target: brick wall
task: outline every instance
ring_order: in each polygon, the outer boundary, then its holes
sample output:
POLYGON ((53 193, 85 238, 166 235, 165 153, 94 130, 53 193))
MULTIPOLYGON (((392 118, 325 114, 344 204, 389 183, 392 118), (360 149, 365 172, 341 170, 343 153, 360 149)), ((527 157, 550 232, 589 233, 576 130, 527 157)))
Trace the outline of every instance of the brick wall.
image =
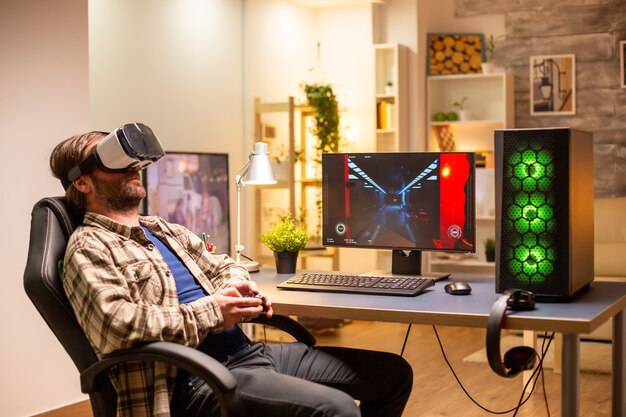
MULTIPOLYGON (((619 41, 626 40, 626 0, 553 0, 549 2, 541 0, 455 0, 455 12, 457 17, 463 17, 492 14, 504 14, 506 33, 496 43, 495 64, 506 68, 515 74, 515 85, 516 127, 535 127, 568 126, 592 131, 594 136, 595 191, 597 197, 626 196, 626 90, 620 87, 620 64, 619 41), (529 67, 529 56, 554 54, 576 54, 576 114, 571 116, 530 116, 529 67)), ((488 27, 483 32, 492 33, 488 27)))

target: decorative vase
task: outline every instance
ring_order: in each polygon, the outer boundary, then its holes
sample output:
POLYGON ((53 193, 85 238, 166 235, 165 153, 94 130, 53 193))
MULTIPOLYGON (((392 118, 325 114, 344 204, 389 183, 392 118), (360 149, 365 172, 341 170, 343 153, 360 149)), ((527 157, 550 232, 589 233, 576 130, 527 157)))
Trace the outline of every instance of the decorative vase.
POLYGON ((494 66, 493 62, 482 62, 481 65, 482 73, 486 73, 485 74, 494 72, 493 67, 494 66))
POLYGON ((295 273, 296 269, 296 265, 298 256, 298 252, 292 252, 284 251, 282 252, 274 252, 274 256, 275 260, 277 273, 282 274, 291 274, 295 273))
POLYGON ((495 251, 486 251, 485 253, 487 262, 495 262, 495 251))
POLYGON ((471 111, 469 110, 461 110, 458 112, 459 120, 460 121, 467 121, 471 120, 471 111))

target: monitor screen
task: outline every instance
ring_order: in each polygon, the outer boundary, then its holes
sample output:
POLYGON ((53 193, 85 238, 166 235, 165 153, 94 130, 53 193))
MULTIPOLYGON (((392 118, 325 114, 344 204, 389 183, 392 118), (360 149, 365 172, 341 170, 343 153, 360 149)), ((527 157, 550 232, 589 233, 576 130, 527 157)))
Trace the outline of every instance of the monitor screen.
POLYGON ((145 214, 159 216, 170 222, 183 225, 201 238, 204 233, 215 247, 215 254, 230 254, 229 184, 228 173, 228 154, 169 152, 157 162, 150 165, 144 171, 144 177, 147 193, 145 208, 145 214))
POLYGON ((461 152, 411 152, 407 153, 346 153, 324 154, 322 158, 323 193, 323 245, 330 246, 421 251, 475 252, 475 169, 474 154, 461 152))

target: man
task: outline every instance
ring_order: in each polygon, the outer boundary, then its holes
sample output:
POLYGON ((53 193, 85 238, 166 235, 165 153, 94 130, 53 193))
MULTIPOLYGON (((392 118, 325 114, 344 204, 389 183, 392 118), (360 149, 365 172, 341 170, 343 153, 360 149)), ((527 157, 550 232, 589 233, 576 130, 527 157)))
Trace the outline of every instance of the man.
MULTIPOLYGON (((74 311, 91 344, 100 357, 118 350, 153 341, 171 341, 196 348, 219 360, 232 372, 238 383, 238 393, 248 416, 401 416, 412 387, 412 371, 405 359, 393 354, 345 348, 311 347, 298 343, 270 346, 249 341, 236 324, 259 315, 263 310, 261 296, 265 298, 266 315, 272 316, 272 300, 259 290, 246 271, 227 256, 208 253, 201 239, 181 226, 169 223, 160 218, 139 216, 138 207, 145 194, 138 170, 164 153, 148 126, 131 123, 111 133, 91 132, 75 136, 60 143, 52 152, 50 162, 52 172, 65 185, 68 202, 79 213, 84 213, 83 223, 70 238, 65 256, 63 284, 74 311)), ((161 363, 129 363, 117 367, 110 377, 118 393, 118 416, 219 416, 218 403, 208 386, 198 378, 161 363)))

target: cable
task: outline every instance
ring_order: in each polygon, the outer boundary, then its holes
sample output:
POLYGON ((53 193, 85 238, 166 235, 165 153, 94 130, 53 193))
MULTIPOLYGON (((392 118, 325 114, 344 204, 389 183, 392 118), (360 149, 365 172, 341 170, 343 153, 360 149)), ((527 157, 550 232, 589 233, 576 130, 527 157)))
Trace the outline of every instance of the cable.
POLYGON ((400 356, 402 357, 404 353, 408 338, 411 328, 411 322, 408 326, 404 341, 401 351, 400 356))
POLYGON ((247 259, 247 260, 252 261, 253 261, 253 259, 242 253, 240 253, 240 256, 247 259))
POLYGON ((435 325, 432 325, 434 331, 444 359, 460 387, 466 395, 473 403, 486 412, 499 415, 515 412, 514 417, 521 407, 523 405, 529 400, 535 388, 539 373, 539 370, 543 370, 543 360, 552 340, 554 333, 550 336, 547 346, 542 351, 538 366, 535 368, 528 381, 524 386, 517 406, 505 411, 494 411, 487 408, 477 402, 465 388, 454 370, 446 355, 440 338, 435 325), (524 399, 524 396, 527 388, 532 381, 534 383, 528 396, 524 399))
MULTIPOLYGON (((542 380, 542 388, 544 399, 545 404, 548 417, 551 417, 548 401, 545 383, 545 370, 542 366, 541 374, 542 380)), ((544 348, 546 341, 547 332, 546 332, 543 339, 542 346, 542 352, 543 356, 545 356, 544 349, 544 348)), ((551 337, 555 336, 553 332, 551 337)), ((547 352, 546 348, 545 352, 547 352)))
POLYGON ((518 405, 515 410, 513 417, 515 417, 521 407, 530 397, 534 391, 539 375, 543 373, 543 361, 554 336, 554 332, 549 336, 547 346, 545 343, 546 337, 545 335, 542 344, 541 355, 539 358, 539 363, 531 375, 528 381, 525 385, 519 400, 518 405), (526 389, 530 383, 534 379, 533 386, 526 400, 522 401, 526 389))

